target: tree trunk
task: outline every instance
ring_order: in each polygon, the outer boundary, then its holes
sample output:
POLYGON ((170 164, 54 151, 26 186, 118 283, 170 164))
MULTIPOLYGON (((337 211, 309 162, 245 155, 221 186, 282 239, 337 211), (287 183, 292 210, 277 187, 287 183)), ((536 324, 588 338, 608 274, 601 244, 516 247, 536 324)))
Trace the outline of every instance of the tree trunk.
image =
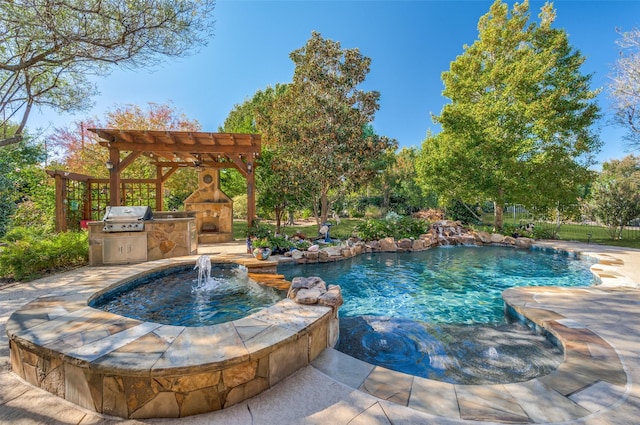
POLYGON ((281 226, 281 218, 283 214, 282 210, 280 207, 276 207, 274 211, 276 222, 276 227, 275 232, 278 234, 280 234, 281 226))
POLYGON ((502 230, 503 228, 503 203, 495 201, 494 202, 494 228, 497 230, 502 230))
POLYGON ((329 204, 328 199, 328 195, 324 190, 321 196, 321 203, 320 220, 320 224, 325 223, 327 222, 328 218, 329 204))
POLYGON ((313 209, 314 217, 318 226, 319 229, 321 221, 320 211, 318 211, 318 207, 319 201, 316 197, 313 197, 313 209))
POLYGON ((382 214, 385 215, 389 212, 390 200, 390 188, 386 185, 384 185, 383 190, 382 210, 382 214))

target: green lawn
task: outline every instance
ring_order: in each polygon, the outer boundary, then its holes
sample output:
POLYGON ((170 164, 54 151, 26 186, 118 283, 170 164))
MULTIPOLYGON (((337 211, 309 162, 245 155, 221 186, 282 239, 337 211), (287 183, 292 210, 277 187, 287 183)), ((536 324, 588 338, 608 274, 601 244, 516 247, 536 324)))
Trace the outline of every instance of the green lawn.
MULTIPOLYGON (((561 225, 559 232, 559 239, 561 240, 585 242, 640 249, 640 230, 636 229, 626 229, 622 231, 622 240, 615 240, 611 238, 606 227, 593 225, 567 223, 561 225)), ((505 214, 504 219, 505 225, 517 225, 525 223, 532 222, 537 226, 546 229, 551 229, 555 228, 555 224, 536 221, 525 215, 519 215, 505 214)), ((482 217, 487 228, 490 228, 494 217, 490 214, 486 214, 482 217)))
MULTIPOLYGON (((284 233, 290 236, 297 232, 303 233, 310 238, 314 238, 318 236, 318 227, 314 220, 298 220, 294 226, 284 226, 282 229, 284 233)), ((363 219, 341 219, 339 225, 333 220, 329 220, 333 225, 329 233, 334 237, 344 238, 352 233, 354 227, 363 219)), ((246 220, 234 220, 233 227, 233 237, 237 240, 243 240, 246 238, 247 224, 246 220)), ((275 224, 272 225, 275 229, 275 224)), ((267 223, 272 224, 272 222, 268 222, 267 223)))

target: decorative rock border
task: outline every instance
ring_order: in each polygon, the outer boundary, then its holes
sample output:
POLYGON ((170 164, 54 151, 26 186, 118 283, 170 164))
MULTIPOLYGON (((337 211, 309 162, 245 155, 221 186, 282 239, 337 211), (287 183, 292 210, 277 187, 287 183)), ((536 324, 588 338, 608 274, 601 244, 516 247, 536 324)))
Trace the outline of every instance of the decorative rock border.
POLYGON ((338 336, 337 308, 314 305, 301 305, 287 299, 242 319, 211 326, 197 327, 172 326, 135 320, 88 307, 88 302, 92 297, 155 271, 195 262, 196 258, 183 257, 111 269, 68 286, 64 294, 38 298, 12 314, 6 326, 9 341, 12 371, 31 384, 92 411, 125 418, 182 417, 221 409, 255 396, 311 362, 326 348, 336 344, 338 336))
POLYGON ((443 220, 431 224, 429 232, 416 239, 404 238, 397 241, 392 237, 366 242, 352 238, 339 246, 331 246, 322 248, 317 251, 301 251, 295 250, 287 254, 298 264, 313 263, 323 263, 344 260, 364 253, 375 252, 404 252, 423 251, 437 246, 460 245, 472 245, 483 246, 487 245, 508 246, 527 249, 532 247, 534 239, 523 237, 516 238, 494 233, 472 231, 467 229, 458 221, 443 220))

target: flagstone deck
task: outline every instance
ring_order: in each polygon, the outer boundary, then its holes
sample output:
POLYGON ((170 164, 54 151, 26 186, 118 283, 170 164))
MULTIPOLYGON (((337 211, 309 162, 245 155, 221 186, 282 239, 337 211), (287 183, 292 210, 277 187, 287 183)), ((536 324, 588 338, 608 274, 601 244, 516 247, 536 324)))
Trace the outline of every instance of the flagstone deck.
MULTIPOLYGON (((553 242, 537 244, 596 255, 601 261, 592 268, 599 276, 603 284, 589 288, 554 289, 550 288, 522 288, 505 291, 505 298, 515 312, 533 323, 542 331, 547 331, 565 346, 565 360, 555 372, 525 383, 484 386, 451 385, 402 374, 364 363, 328 348, 312 363, 258 395, 223 410, 174 420, 181 424, 269 425, 274 424, 446 424, 543 423, 598 425, 636 424, 640 415, 640 290, 640 251, 594 245, 553 242)), ((73 405, 28 384, 9 371, 8 345, 4 329, 9 314, 28 302, 43 295, 62 294, 77 279, 99 279, 106 268, 85 268, 41 280, 0 289, 0 423, 39 423, 112 424, 113 420, 73 405)), ((160 420, 120 420, 122 424, 173 423, 170 419, 160 420)))

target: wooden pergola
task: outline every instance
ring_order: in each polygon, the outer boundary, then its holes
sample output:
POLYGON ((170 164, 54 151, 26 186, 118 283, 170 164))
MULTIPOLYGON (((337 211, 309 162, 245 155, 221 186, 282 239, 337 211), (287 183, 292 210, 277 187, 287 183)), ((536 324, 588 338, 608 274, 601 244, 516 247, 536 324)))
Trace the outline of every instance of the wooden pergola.
MULTIPOLYGON (((261 152, 261 136, 256 134, 220 133, 180 131, 123 130, 116 129, 88 129, 103 139, 98 143, 109 150, 109 159, 106 165, 109 171, 110 206, 121 206, 120 173, 141 156, 148 156, 156 166, 155 187, 158 194, 163 193, 163 185, 170 176, 181 167, 212 168, 235 168, 245 177, 247 184, 247 198, 248 204, 247 213, 249 227, 255 217, 255 182, 254 173, 255 163, 261 152)), ((163 211, 163 196, 156 196, 156 211, 163 211)))

